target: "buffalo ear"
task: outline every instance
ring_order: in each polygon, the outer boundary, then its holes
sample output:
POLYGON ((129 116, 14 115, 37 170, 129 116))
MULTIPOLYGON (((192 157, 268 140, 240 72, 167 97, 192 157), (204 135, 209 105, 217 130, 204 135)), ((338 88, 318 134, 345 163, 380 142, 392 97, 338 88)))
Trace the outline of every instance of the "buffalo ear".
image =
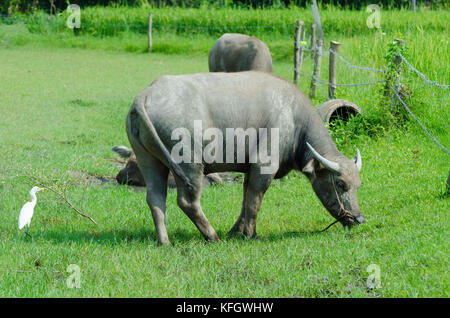
POLYGON ((311 159, 303 168, 302 171, 309 179, 313 179, 315 177, 315 173, 316 167, 317 164, 315 159, 311 159))
POLYGON ((113 151, 117 153, 122 157, 124 158, 128 158, 132 156, 133 154, 133 150, 128 148, 124 146, 116 146, 112 148, 112 152, 113 151))

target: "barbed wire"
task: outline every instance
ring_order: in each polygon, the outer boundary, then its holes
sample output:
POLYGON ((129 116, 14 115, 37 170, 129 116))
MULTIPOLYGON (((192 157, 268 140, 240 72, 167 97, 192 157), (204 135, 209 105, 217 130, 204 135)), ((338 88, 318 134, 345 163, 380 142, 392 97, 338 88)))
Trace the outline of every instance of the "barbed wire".
POLYGON ((295 67, 294 70, 294 71, 301 76, 306 77, 308 77, 314 79, 319 83, 323 85, 331 86, 333 85, 343 87, 350 87, 363 86, 374 85, 378 83, 384 83, 384 81, 382 80, 375 81, 371 82, 357 83, 353 83, 345 84, 339 83, 333 84, 329 82, 326 82, 317 77, 318 76, 303 73, 299 72, 295 67))
POLYGON ((318 54, 323 57, 327 56, 329 54, 329 50, 327 49, 326 45, 324 45, 322 46, 317 48, 317 47, 314 49, 318 50, 318 54))
POLYGON ((353 69, 357 69, 365 71, 379 72, 383 72, 386 70, 384 69, 379 69, 367 67, 365 67, 353 65, 348 61, 341 55, 330 47, 329 50, 331 53, 337 55, 340 60, 346 64, 348 68, 353 69))
POLYGON ((450 85, 448 84, 440 84, 435 81, 433 81, 429 80, 426 76, 411 65, 406 59, 403 55, 397 53, 396 55, 400 57, 402 60, 402 61, 406 63, 408 67, 418 75, 427 83, 430 85, 433 85, 442 88, 446 88, 450 87, 450 85))
POLYGON ((390 87, 393 92, 402 105, 409 114, 415 119, 422 129, 438 146, 448 154, 450 155, 450 151, 437 140, 426 128, 418 119, 412 112, 406 104, 401 98, 397 91, 392 87, 390 87))
MULTIPOLYGON (((373 82, 346 84, 338 83, 334 84, 324 81, 314 75, 306 74, 299 72, 297 68, 294 68, 294 72, 300 76, 307 77, 313 79, 318 83, 322 84, 318 86, 319 90, 326 100, 330 100, 330 98, 323 92, 321 85, 325 85, 329 87, 333 85, 335 86, 348 87, 362 86, 369 85, 373 85, 379 83, 384 83, 384 81, 380 80, 373 82)), ((419 125, 424 132, 428 135, 430 139, 449 155, 450 155, 450 151, 444 146, 433 136, 413 113, 402 99, 396 90, 392 87, 390 87, 396 97, 405 109, 410 115, 419 125)), ((353 65, 342 56, 329 47, 327 52, 334 54, 351 69, 356 69, 364 71, 368 71, 384 73, 385 69, 378 69, 369 67, 365 67, 353 65)), ((429 80, 426 76, 411 65, 401 54, 397 54, 405 63, 408 67, 423 79, 427 84, 432 85, 443 88, 448 88, 450 85, 446 84, 440 84, 435 81, 429 80)), ((304 46, 303 51, 307 51, 309 52, 315 50, 305 47, 304 46)), ((321 51, 319 47, 319 53, 323 56, 328 54, 321 54, 321 51)), ((302 42, 294 42, 298 45, 302 42)))
POLYGON ((318 86, 319 90, 323 96, 326 100, 330 100, 329 96, 326 94, 325 93, 323 90, 321 85, 318 86))

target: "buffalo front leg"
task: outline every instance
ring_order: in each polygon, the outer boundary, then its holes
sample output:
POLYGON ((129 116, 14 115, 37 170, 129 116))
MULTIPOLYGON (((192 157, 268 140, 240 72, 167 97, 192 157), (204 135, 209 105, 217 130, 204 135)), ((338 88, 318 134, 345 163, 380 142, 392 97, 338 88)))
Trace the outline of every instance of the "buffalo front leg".
POLYGON ((260 209, 263 197, 269 186, 273 178, 273 175, 260 174, 258 168, 253 170, 250 174, 244 203, 245 215, 244 228, 243 232, 246 237, 254 238, 257 236, 256 231, 256 221, 258 213, 260 209))
POLYGON ((249 175, 248 172, 245 176, 243 186, 243 198, 241 212, 237 220, 231 229, 228 233, 228 235, 241 234, 243 234, 244 230, 245 216, 245 208, 246 194, 248 186, 249 175))
POLYGON ((196 226, 203 236, 207 241, 219 241, 219 238, 214 229, 209 222, 204 214, 201 206, 200 201, 202 186, 202 182, 203 174, 197 174, 191 177, 190 179, 194 186, 192 190, 187 188, 177 178, 177 201, 178 205, 196 226))

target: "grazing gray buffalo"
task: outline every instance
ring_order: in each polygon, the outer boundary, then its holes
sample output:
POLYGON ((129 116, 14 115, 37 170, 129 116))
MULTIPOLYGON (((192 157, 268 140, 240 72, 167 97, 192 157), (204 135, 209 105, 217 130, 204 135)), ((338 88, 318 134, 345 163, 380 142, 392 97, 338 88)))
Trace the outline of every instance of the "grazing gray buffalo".
POLYGON ((268 73, 258 72, 238 72, 234 73, 204 73, 174 76, 162 76, 136 96, 127 117, 126 124, 127 134, 147 186, 147 201, 154 221, 159 243, 170 244, 164 220, 166 209, 167 177, 170 170, 174 174, 177 185, 177 203, 197 227, 207 241, 215 241, 219 239, 203 212, 200 202, 203 174, 212 172, 233 171, 245 173, 241 213, 230 232, 252 237, 256 236, 256 219, 264 194, 274 178, 281 178, 294 169, 302 171, 310 181, 315 192, 329 213, 347 227, 364 222, 357 200, 357 191, 360 186, 359 171, 362 165, 360 152, 351 161, 340 153, 332 140, 319 115, 311 103, 292 83, 268 73), (258 147, 251 146, 252 131, 259 132, 258 147), (244 131, 244 142, 238 140, 244 131), (216 146, 226 144, 226 149, 216 146), (246 149, 242 157, 242 148, 246 149), (194 149, 193 154, 188 151, 194 149))
POLYGON ((269 49, 265 43, 254 37, 241 34, 228 34, 228 33, 221 36, 215 43, 210 51, 208 60, 210 72, 235 72, 255 70, 254 71, 272 72, 272 60, 269 49))
MULTIPOLYGON (((146 184, 144 178, 138 166, 135 154, 132 150, 124 146, 116 146, 111 149, 127 160, 124 168, 120 170, 116 177, 116 181, 120 184, 124 184, 143 187, 147 185, 146 184)), ((212 173, 205 176, 207 177, 203 179, 203 186, 207 186, 215 184, 223 184, 223 181, 220 175, 216 173, 212 173)), ((176 187, 175 181, 172 175, 169 175, 169 179, 168 181, 169 187, 173 188, 176 187)))

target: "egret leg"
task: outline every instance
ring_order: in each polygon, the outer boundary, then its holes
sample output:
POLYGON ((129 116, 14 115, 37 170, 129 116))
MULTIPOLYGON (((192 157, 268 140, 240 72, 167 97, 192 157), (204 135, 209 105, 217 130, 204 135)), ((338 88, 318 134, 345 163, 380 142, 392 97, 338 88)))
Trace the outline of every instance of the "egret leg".
POLYGON ((32 237, 29 233, 29 226, 27 226, 26 229, 25 233, 28 237, 32 238, 32 237))

